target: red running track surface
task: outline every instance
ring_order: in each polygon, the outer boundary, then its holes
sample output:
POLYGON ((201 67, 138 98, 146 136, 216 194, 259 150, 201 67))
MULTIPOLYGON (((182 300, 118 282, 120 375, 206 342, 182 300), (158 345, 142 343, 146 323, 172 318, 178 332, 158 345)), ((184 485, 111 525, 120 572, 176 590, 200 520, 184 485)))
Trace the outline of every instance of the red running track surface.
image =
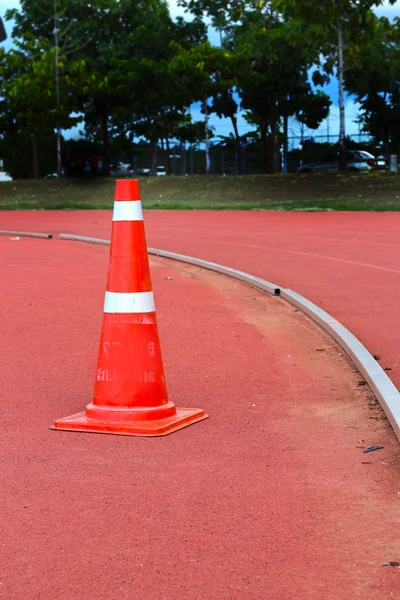
POLYGON ((270 297, 237 282, 175 262, 152 259, 153 280, 170 397, 178 404, 203 407, 211 418, 164 438, 149 439, 50 431, 52 420, 82 410, 92 396, 109 248, 67 242, 23 239, 0 239, 2 334, 0 353, 2 376, 0 449, 2 458, 0 495, 2 523, 1 596, 9 600, 129 600, 145 598, 149 600, 279 600, 386 599, 399 597, 399 569, 380 563, 399 560, 399 447, 395 436, 365 387, 356 387, 359 377, 331 339, 281 299, 270 297), (362 448, 376 443, 386 448, 364 455, 362 448))
MULTIPOLYGON (((400 388, 400 322, 398 318, 400 291, 400 213, 318 213, 179 211, 147 211, 145 217, 149 246, 191 255, 230 266, 274 282, 282 287, 289 287, 319 305, 350 329, 371 352, 381 356, 381 367, 393 369, 387 373, 400 388)), ((71 232, 86 235, 109 238, 112 217, 109 211, 83 212, 0 212, 0 229, 27 229, 71 232)))

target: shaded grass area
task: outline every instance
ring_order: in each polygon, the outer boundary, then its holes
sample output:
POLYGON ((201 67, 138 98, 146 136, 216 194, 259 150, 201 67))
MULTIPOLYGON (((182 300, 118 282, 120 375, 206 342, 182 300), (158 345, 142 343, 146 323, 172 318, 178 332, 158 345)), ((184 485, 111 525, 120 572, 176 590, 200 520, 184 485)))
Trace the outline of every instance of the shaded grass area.
MULTIPOLYGON (((276 175, 233 176, 153 177, 140 179, 143 204, 147 209, 163 209, 260 210, 318 211, 331 210, 368 211, 400 211, 400 175, 383 172, 371 173, 276 175)), ((116 180, 109 179, 79 180, 61 180, 15 181, 0 184, 0 209, 107 209, 112 207, 116 180)))

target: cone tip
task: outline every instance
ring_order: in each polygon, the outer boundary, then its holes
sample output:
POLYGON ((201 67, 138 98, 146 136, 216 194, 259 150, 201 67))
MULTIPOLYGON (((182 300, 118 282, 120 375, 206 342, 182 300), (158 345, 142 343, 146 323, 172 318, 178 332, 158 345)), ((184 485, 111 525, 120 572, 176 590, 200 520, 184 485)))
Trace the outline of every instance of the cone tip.
POLYGON ((137 201, 141 199, 140 196, 139 180, 116 180, 116 186, 115 201, 137 201))

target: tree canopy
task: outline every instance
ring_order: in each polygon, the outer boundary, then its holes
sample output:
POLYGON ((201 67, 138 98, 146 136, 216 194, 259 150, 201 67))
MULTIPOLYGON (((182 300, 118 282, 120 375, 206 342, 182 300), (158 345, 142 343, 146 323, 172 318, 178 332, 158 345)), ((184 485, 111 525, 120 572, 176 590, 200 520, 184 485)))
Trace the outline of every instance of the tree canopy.
POLYGON ((63 131, 81 122, 87 138, 98 144, 103 159, 104 175, 108 174, 116 142, 128 152, 129 145, 141 139, 151 150, 153 172, 156 168, 159 146, 165 147, 169 172, 170 143, 189 144, 205 141, 206 173, 210 167, 210 148, 213 131, 209 124, 211 115, 230 119, 235 149, 240 152, 246 139, 238 124, 239 110, 257 130, 251 137, 262 153, 264 172, 279 172, 287 154, 289 119, 293 119, 311 129, 317 129, 329 113, 331 102, 323 87, 333 75, 338 75, 341 116, 340 140, 345 147, 344 110, 344 91, 352 93, 361 104, 361 126, 389 149, 399 143, 400 24, 376 17, 372 10, 383 2, 379 0, 331 0, 318 4, 311 0, 178 0, 192 19, 172 18, 165 0, 37 0, 21 0, 19 9, 9 10, 6 17, 14 22, 12 50, 0 50, 1 89, 1 150, 5 156, 8 169, 17 175, 38 176, 48 169, 48 161, 42 160, 42 149, 47 155, 50 145, 54 148, 54 169, 60 173, 65 157, 63 150, 63 131), (15 144, 29 142, 31 161, 24 174, 17 165, 15 144), (221 33, 221 43, 213 46, 208 38, 208 19, 221 33), (190 109, 194 103, 201 105, 201 121, 192 120, 190 109))

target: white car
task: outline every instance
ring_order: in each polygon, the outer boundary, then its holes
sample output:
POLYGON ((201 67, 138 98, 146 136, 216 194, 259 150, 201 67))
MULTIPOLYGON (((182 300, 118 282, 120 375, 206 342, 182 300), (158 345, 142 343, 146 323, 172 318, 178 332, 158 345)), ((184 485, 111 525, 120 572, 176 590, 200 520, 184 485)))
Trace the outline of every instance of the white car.
MULTIPOLYGON (((349 171, 367 171, 376 170, 378 167, 374 156, 366 151, 358 150, 347 150, 346 153, 347 167, 349 171)), ((329 155, 319 162, 309 164, 301 166, 297 171, 301 173, 322 172, 336 172, 339 168, 339 153, 329 155)))
POLYGON ((156 171, 156 175, 159 176, 166 176, 166 170, 164 166, 157 166, 156 171))
POLYGON ((133 168, 131 164, 129 163, 117 163, 111 167, 110 172, 111 175, 117 177, 127 177, 131 176, 133 172, 133 168))
POLYGON ((13 178, 11 176, 4 172, 0 172, 0 182, 8 182, 13 180, 13 178))

